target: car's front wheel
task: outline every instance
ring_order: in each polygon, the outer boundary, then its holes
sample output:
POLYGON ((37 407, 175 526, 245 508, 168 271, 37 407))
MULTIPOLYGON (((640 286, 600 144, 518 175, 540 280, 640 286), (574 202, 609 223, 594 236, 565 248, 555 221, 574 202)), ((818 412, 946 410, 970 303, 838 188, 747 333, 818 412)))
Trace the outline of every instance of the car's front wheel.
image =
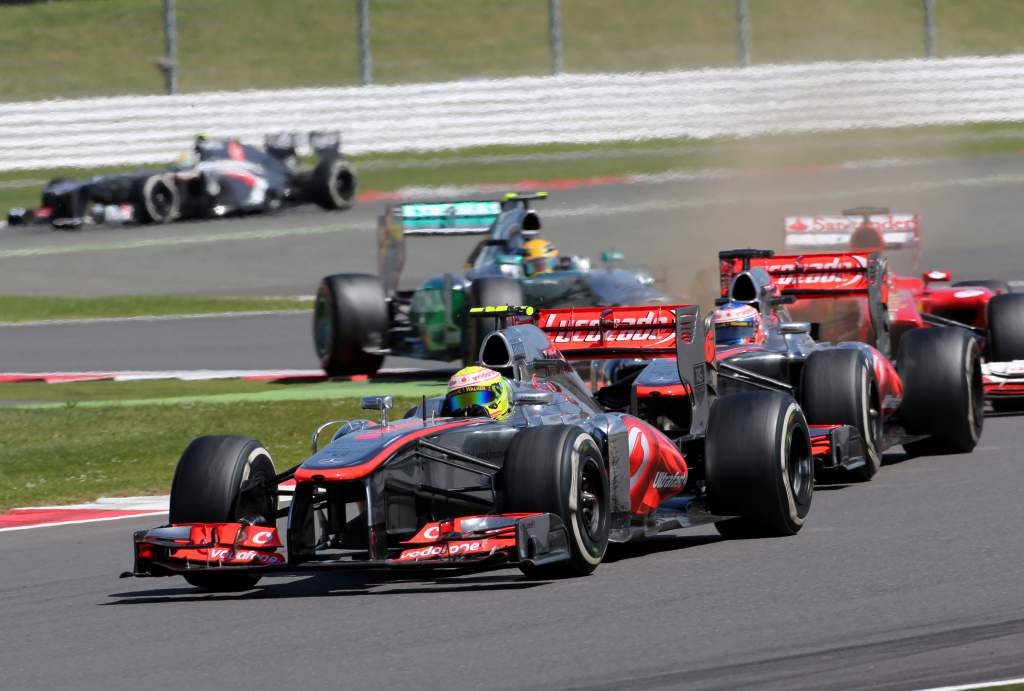
POLYGON ((503 513, 552 513, 561 518, 567 530, 570 549, 570 560, 544 567, 522 567, 527 576, 541 578, 587 575, 594 571, 603 559, 609 540, 609 484, 603 456, 593 437, 579 427, 568 425, 556 425, 525 429, 516 435, 506 452, 503 472, 500 504, 503 513))
MULTIPOLYGON (((277 495, 273 480, 276 474, 270 453, 257 440, 236 436, 202 436, 192 441, 179 459, 172 483, 170 498, 169 519, 172 524, 195 523, 221 523, 245 521, 254 524, 273 526, 276 522, 277 495)), ((233 591, 249 589, 258 582, 259 576, 250 574, 210 572, 184 575, 187 582, 195 586, 216 591, 233 591)))

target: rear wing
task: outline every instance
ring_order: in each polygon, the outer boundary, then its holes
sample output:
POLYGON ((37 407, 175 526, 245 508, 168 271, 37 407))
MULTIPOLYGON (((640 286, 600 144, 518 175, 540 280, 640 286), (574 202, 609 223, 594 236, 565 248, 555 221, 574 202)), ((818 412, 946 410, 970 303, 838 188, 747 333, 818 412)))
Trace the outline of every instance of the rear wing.
POLYGON ((769 250, 734 250, 720 252, 720 277, 724 297, 728 297, 728 290, 734 277, 742 272, 760 269, 766 272, 780 295, 794 297, 800 300, 829 299, 864 296, 868 309, 869 317, 875 333, 876 347, 887 355, 889 350, 887 307, 888 295, 887 262, 876 254, 844 253, 826 253, 795 255, 776 255, 769 250))
POLYGON ((785 247, 796 249, 811 249, 821 251, 831 249, 857 249, 871 251, 885 249, 918 249, 920 245, 920 214, 895 214, 883 207, 859 207, 845 210, 839 215, 813 215, 787 216, 784 220, 785 247))
POLYGON ((710 403, 708 393, 708 380, 715 357, 714 333, 696 305, 645 306, 573 308, 540 310, 534 323, 547 334, 552 345, 568 360, 595 360, 599 359, 675 357, 680 380, 691 394, 690 400, 693 410, 690 434, 701 434, 706 428, 710 403))
POLYGON ((339 130, 318 130, 306 132, 288 131, 268 134, 264 136, 264 149, 271 155, 281 160, 286 160, 307 153, 311 153, 321 160, 333 159, 340 156, 341 146, 341 135, 339 130))
POLYGON ((545 193, 529 194, 509 193, 500 199, 427 202, 412 202, 388 206, 378 220, 378 272, 389 294, 397 290, 398 282, 405 260, 404 240, 406 236, 426 236, 443 237, 491 234, 502 214, 521 205, 528 209, 530 200, 547 198, 545 193))

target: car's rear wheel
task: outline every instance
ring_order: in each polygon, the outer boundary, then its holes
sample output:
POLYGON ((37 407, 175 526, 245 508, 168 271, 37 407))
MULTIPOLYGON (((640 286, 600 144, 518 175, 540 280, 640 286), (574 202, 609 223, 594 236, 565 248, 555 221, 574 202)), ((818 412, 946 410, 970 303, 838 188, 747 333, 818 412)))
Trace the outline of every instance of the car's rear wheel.
POLYGON ((855 427, 864 441, 865 461, 863 466, 853 469, 850 473, 853 478, 863 481, 870 480, 881 467, 882 424, 878 391, 868 356, 858 349, 830 349, 812 353, 806 362, 802 375, 800 396, 802 409, 809 424, 840 424, 855 427))
POLYGON ((335 274, 322 279, 315 298, 313 321, 313 337, 315 350, 322 367, 329 376, 373 375, 381 368, 388 327, 388 309, 383 285, 377 276, 365 274, 335 274))
POLYGON ((730 394, 716 400, 711 408, 706 445, 706 482, 712 510, 715 514, 736 517, 715 523, 720 534, 728 538, 785 536, 797 533, 803 526, 813 498, 813 464, 808 427, 800 407, 792 397, 778 392, 762 391, 730 394))
MULTIPOLYGON (((237 436, 203 436, 192 441, 182 454, 174 475, 170 496, 169 519, 172 524, 193 523, 219 523, 243 521, 254 524, 273 526, 276 522, 277 495, 273 480, 276 474, 270 454, 257 440, 237 436)), ((195 586, 216 591, 233 591, 249 589, 259 581, 259 576, 241 573, 212 573, 185 574, 186 581, 195 586)))
POLYGON ((500 504, 502 513, 552 513, 561 518, 567 530, 571 556, 567 562, 541 567, 522 566, 522 570, 528 577, 545 578, 587 575, 594 571, 603 558, 609 541, 609 484, 604 460, 596 441, 578 426, 556 425, 524 429, 516 435, 506 452, 502 475, 500 504))
POLYGON ((987 358, 989 362, 1005 362, 1024 358, 1024 294, 1004 294, 995 296, 989 301, 988 310, 989 340, 987 358))
POLYGON ((969 452, 975 447, 981 435, 984 419, 983 413, 984 393, 981 375, 980 353, 976 340, 964 329, 953 327, 935 327, 909 331, 902 337, 896 365, 904 385, 904 397, 899 410, 900 418, 907 432, 913 435, 929 435, 928 439, 905 443, 906 452, 916 455, 969 452))
POLYGON ((342 160, 337 158, 321 161, 314 169, 311 180, 312 187, 311 192, 314 202, 323 209, 330 210, 346 209, 351 207, 356 193, 357 182, 355 174, 349 166, 342 160))

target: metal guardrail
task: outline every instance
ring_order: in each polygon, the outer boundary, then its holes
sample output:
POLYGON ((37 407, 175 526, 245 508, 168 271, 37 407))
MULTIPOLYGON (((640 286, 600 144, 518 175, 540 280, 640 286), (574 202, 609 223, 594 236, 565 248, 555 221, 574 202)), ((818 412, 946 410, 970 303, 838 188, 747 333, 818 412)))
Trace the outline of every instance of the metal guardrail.
POLYGON ((778 133, 1024 120, 1024 55, 996 57, 757 66, 745 68, 622 74, 570 75, 408 85, 206 93, 169 96, 141 96, 0 104, 0 170, 165 163, 189 147, 197 131, 259 141, 266 132, 341 129, 346 153, 449 149, 472 146, 614 141, 682 137, 742 137, 778 133))

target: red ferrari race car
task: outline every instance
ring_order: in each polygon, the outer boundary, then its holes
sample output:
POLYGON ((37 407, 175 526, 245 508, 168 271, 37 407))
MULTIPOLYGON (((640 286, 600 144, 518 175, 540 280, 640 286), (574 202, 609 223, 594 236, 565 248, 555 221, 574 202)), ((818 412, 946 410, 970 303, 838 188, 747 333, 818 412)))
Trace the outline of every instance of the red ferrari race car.
POLYGON ((379 412, 379 419, 329 422, 315 430, 313 454, 284 472, 277 472, 268 450, 255 440, 237 437, 199 437, 188 446, 178 464, 171 487, 169 525, 135 533, 134 569, 125 576, 184 576, 191 585, 217 590, 249 589, 266 573, 338 569, 478 569, 511 565, 534 577, 588 574, 599 565, 610 542, 624 542, 664 531, 713 521, 724 536, 793 535, 807 519, 813 493, 812 453, 831 454, 832 433, 811 433, 799 406, 790 395, 776 391, 745 392, 720 398, 715 395, 713 336, 696 306, 553 309, 534 316, 532 308, 474 308, 477 313, 500 323, 483 341, 479 359, 507 392, 510 409, 497 416, 457 394, 426 400, 398 420, 390 420, 391 396, 364 398, 363 407, 379 412), (655 382, 591 394, 569 363, 574 359, 641 358, 672 373, 674 383, 662 387, 655 382), (295 479, 290 508, 279 509, 280 482, 295 479), (316 438, 331 424, 340 425, 328 444, 316 450, 316 438), (287 514, 287 552, 276 524, 287 514))
POLYGON ((924 325, 910 304, 891 312, 887 308, 891 282, 885 261, 877 256, 851 253, 776 256, 771 250, 735 250, 719 253, 723 302, 743 308, 720 312, 718 366, 720 379, 725 375, 743 387, 772 387, 793 392, 811 424, 839 423, 856 428, 865 446, 864 462, 843 464, 857 479, 869 479, 879 470, 882 451, 900 443, 910 453, 968 452, 977 444, 984 423, 980 352, 976 336, 960 327, 902 328, 894 362, 890 357, 891 330, 899 330, 907 318, 924 325), (864 320, 854 338, 844 342, 816 342, 818 324, 792 321, 792 314, 829 313, 837 304, 859 306, 855 313, 864 320), (748 329, 746 333, 731 328, 734 324, 748 329))
MULTIPOLYGON (((903 271, 911 271, 914 275, 890 276, 890 308, 903 309, 903 317, 893 324, 894 344, 906 329, 922 327, 925 322, 967 328, 979 336, 984 360, 982 370, 986 395, 997 410, 1020 407, 1024 400, 1024 294, 1014 294, 1008 281, 988 278, 952 281, 952 272, 934 268, 916 276, 920 268, 921 226, 919 214, 899 214, 882 207, 858 207, 834 216, 792 216, 785 219, 785 246, 794 250, 805 248, 812 251, 849 250, 863 253, 884 252, 903 271)), ((852 319, 856 328, 865 326, 863 318, 858 321, 856 310, 838 308, 823 321, 823 328, 828 325, 848 328, 852 319)))

